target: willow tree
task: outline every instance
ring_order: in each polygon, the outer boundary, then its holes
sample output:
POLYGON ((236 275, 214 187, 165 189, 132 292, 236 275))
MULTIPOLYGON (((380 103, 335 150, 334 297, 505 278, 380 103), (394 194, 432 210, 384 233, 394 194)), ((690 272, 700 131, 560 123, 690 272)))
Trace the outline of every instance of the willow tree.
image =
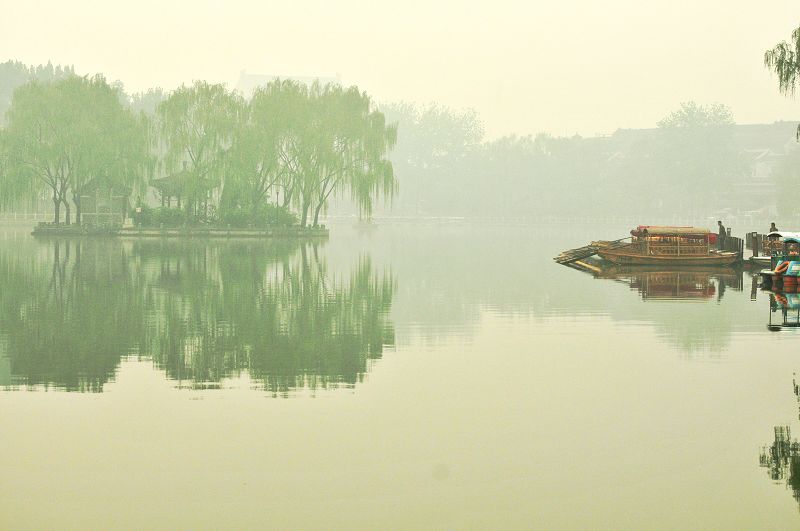
MULTIPOLYGON (((387 125, 383 114, 375 111, 370 111, 361 122, 360 141, 360 149, 355 151, 354 157, 350 159, 350 166, 348 170, 348 181, 351 197, 359 207, 360 215, 366 218, 371 218, 375 199, 381 197, 385 200, 392 198, 396 192, 398 187, 392 164, 388 157, 397 140, 397 125, 387 125)), ((317 224, 318 210, 313 223, 317 224)))
POLYGON ((11 106, 7 114, 8 123, 3 135, 3 147, 5 154, 5 168, 2 186, 6 194, 15 197, 37 197, 45 191, 51 196, 54 207, 54 222, 59 224, 61 204, 65 204, 67 209, 66 218, 70 221, 68 195, 71 173, 76 164, 76 138, 70 129, 73 108, 66 99, 60 84, 47 84, 32 82, 17 89, 14 93, 11 106))
POLYGON ((301 225, 306 226, 309 214, 313 215, 312 224, 317 227, 320 214, 326 207, 331 197, 349 190, 353 199, 357 202, 363 214, 371 215, 373 197, 382 194, 389 196, 397 189, 391 163, 387 158, 396 141, 396 127, 387 125, 382 114, 372 108, 372 103, 369 97, 354 87, 345 89, 337 85, 324 85, 314 84, 309 91, 308 111, 300 137, 301 147, 298 159, 300 168, 298 205, 300 209, 301 225))
POLYGON ((147 120, 143 115, 136 116, 121 102, 122 98, 119 90, 108 85, 102 77, 90 78, 74 78, 64 85, 64 89, 69 91, 67 100, 74 107, 72 127, 75 136, 76 164, 70 176, 69 186, 75 208, 75 221, 81 223, 81 197, 90 190, 98 188, 117 191, 126 195, 138 185, 143 183, 149 164, 147 144, 147 120))
MULTIPOLYGON (((778 78, 779 91, 786 95, 793 96, 800 81, 800 26, 792 32, 790 40, 781 42, 771 49, 766 51, 764 55, 764 62, 765 66, 776 74, 778 78)), ((800 139, 800 126, 798 126, 797 135, 800 139)))
POLYGON ((294 133, 296 129, 298 101, 304 98, 303 86, 291 81, 278 81, 257 89, 241 116, 228 158, 227 175, 220 205, 226 209, 242 208, 253 215, 282 189, 287 206, 291 200, 293 192, 291 175, 297 175, 296 154, 294 133))
POLYGON ((180 181, 180 188, 186 202, 185 207, 188 213, 196 215, 205 208, 211 192, 223 184, 226 154, 231 149, 234 133, 243 110, 243 102, 240 97, 226 90, 223 85, 198 81, 189 87, 182 87, 172 92, 168 98, 157 106, 156 111, 161 144, 164 151, 165 170, 180 181))
POLYGON ((101 75, 92 78, 72 76, 52 83, 33 82, 16 89, 8 115, 8 124, 3 134, 4 166, 2 187, 6 196, 37 198, 45 191, 51 196, 54 206, 54 222, 60 223, 61 206, 65 209, 65 222, 71 223, 71 205, 73 200, 77 210, 76 220, 80 222, 80 197, 89 186, 128 187, 142 175, 137 169, 141 165, 146 154, 143 127, 120 102, 118 90, 110 86, 101 75))
POLYGON ((74 69, 70 66, 55 66, 50 63, 46 65, 28 66, 18 61, 7 61, 0 64, 0 124, 4 123, 4 116, 11 103, 14 91, 19 87, 35 80, 46 83, 74 76, 74 69))

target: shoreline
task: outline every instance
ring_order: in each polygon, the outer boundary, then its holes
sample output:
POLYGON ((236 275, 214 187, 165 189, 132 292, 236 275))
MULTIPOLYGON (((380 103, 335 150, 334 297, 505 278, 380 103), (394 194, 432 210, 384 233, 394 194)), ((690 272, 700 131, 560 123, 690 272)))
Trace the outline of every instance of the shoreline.
POLYGON ((248 238, 252 239, 287 238, 327 239, 329 235, 329 229, 322 227, 313 228, 289 227, 279 227, 263 229, 232 229, 205 227, 164 228, 137 228, 131 227, 114 229, 104 228, 90 228, 82 226, 72 225, 55 226, 51 225, 37 225, 30 235, 37 237, 64 236, 89 237, 141 238, 248 238))

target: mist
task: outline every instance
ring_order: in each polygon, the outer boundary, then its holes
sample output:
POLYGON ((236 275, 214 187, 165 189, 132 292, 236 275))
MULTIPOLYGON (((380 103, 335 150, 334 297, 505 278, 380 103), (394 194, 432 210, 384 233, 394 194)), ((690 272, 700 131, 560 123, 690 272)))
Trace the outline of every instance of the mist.
POLYGON ((273 76, 341 77, 343 84, 359 86, 380 101, 408 101, 422 105, 435 103, 456 109, 474 108, 484 121, 488 138, 544 133, 558 136, 612 134, 617 128, 648 128, 685 101, 718 102, 730 106, 739 123, 767 123, 800 118, 795 103, 774 91, 774 80, 762 66, 762 53, 794 28, 795 3, 788 1, 771 2, 768 9, 750 2, 699 1, 687 6, 664 1, 643 3, 634 1, 498 2, 483 4, 455 2, 365 3, 352 1, 272 3, 201 1, 188 8, 181 4, 147 1, 135 3, 78 1, 67 4, 56 2, 14 2, 5 4, 0 30, 2 56, 29 64, 68 64, 85 74, 103 73, 109 79, 122 81, 129 92, 140 92, 156 86, 170 90, 198 79, 235 86, 242 71, 273 76))
POLYGON ((0 10, 0 474, 0 529, 792 529, 800 525, 800 387, 795 376, 800 370, 800 107, 794 96, 800 81, 800 12, 794 2, 697 1, 435 2, 154 2, 11 2, 0 10))

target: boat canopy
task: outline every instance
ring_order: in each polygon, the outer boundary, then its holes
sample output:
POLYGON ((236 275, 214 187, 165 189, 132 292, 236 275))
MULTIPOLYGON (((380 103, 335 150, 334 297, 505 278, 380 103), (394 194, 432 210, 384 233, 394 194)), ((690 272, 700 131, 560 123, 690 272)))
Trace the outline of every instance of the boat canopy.
POLYGON ((649 226, 641 225, 631 231, 631 235, 639 237, 647 235, 658 236, 687 236, 704 237, 713 234, 707 228, 703 228, 684 226, 649 226))

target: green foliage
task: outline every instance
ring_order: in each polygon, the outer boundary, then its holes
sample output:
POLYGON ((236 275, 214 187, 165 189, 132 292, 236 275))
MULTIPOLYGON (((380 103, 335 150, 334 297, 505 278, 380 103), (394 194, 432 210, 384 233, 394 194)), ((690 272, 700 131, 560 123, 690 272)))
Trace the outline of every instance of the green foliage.
POLYGON ((144 227, 153 226, 154 222, 154 214, 155 210, 147 205, 137 205, 131 215, 132 220, 135 226, 140 227, 144 227))
POLYGON ((76 219, 80 221, 80 197, 91 188, 113 188, 119 192, 130 191, 144 180, 149 163, 146 138, 147 125, 144 119, 135 118, 122 104, 119 89, 112 87, 100 76, 89 78, 72 76, 50 83, 30 82, 15 91, 2 141, 4 165, 2 188, 4 195, 36 197, 46 193, 53 199, 56 223, 60 222, 60 207, 65 206, 67 223, 70 223, 71 203, 76 206, 76 219))
POLYGON ((250 209, 237 208, 233 209, 228 209, 221 211, 218 222, 218 226, 237 228, 266 228, 274 226, 290 226, 298 224, 298 217, 290 211, 286 207, 269 204, 262 204, 254 211, 250 209))
MULTIPOLYGON (((294 223, 317 225, 331 198, 348 194, 366 218, 371 215, 376 199, 391 200, 398 187, 388 155, 397 141, 397 130, 373 105, 370 97, 356 88, 277 80, 258 90, 249 102, 221 85, 199 81, 166 94, 159 88, 127 97, 118 83, 109 85, 103 77, 79 77, 52 69, 35 74, 53 79, 47 83, 32 81, 18 87, 9 112, 9 123, 0 136, 0 205, 22 197, 32 200, 47 194, 53 200, 55 223, 59 223, 63 207, 67 223, 71 222, 73 205, 78 223, 81 216, 81 197, 99 188, 146 198, 148 183, 157 189, 167 206, 174 200, 185 212, 184 221, 208 223, 218 218, 241 224, 257 225, 294 223)), ((31 77, 34 71, 16 63, 1 65, 16 76, 9 85, 18 84, 31 77)), ((137 223, 150 223, 149 214, 140 213, 137 223)))
POLYGON ((785 41, 780 42, 773 48, 765 52, 764 57, 764 65, 778 75, 779 91, 790 96, 794 94, 799 80, 800 70, 800 26, 793 31, 789 42, 785 41))
POLYGON ((144 205, 136 208, 132 214, 132 218, 135 226, 145 228, 175 228, 184 226, 187 222, 187 215, 182 209, 165 207, 154 208, 144 205))
POLYGON ((154 89, 150 89, 144 92, 134 93, 127 99, 127 103, 130 109, 135 113, 142 113, 149 117, 154 117, 159 104, 160 104, 168 97, 160 87, 154 89))
POLYGON ((157 208, 153 210, 153 223, 156 226, 171 227, 177 227, 185 225, 187 220, 186 213, 180 209, 163 207, 161 208, 157 208))
POLYGON ((156 108, 160 140, 166 148, 163 158, 164 169, 170 174, 182 170, 185 176, 181 184, 180 194, 184 200, 184 208, 193 215, 197 215, 205 206, 212 191, 221 185, 224 173, 226 154, 230 147, 244 105, 241 98, 227 91, 224 86, 198 81, 190 87, 182 87, 176 90, 156 108))
POLYGON ((209 220, 208 209, 215 206, 220 219, 236 224, 285 223, 290 217, 269 215, 270 198, 279 198, 283 213, 294 207, 298 211, 301 225, 318 225, 320 216, 331 198, 348 191, 365 215, 370 216, 375 198, 391 198, 397 188, 392 166, 387 157, 396 141, 396 127, 387 124, 382 114, 374 109, 369 97, 355 88, 315 84, 310 87, 293 81, 277 80, 257 90, 249 103, 218 85, 199 83, 175 92, 157 108, 161 143, 166 146, 164 170, 172 175, 162 185, 162 195, 180 198, 184 207, 196 217, 209 220))
MULTIPOLYGON (((778 76, 779 91, 786 95, 794 96, 797 86, 800 81, 800 26, 792 32, 790 42, 784 41, 779 43, 773 48, 765 52, 764 57, 764 65, 778 76)), ((795 135, 800 139, 800 124, 795 135)))
POLYGON ((11 104, 14 91, 19 87, 31 81, 35 80, 43 83, 47 83, 73 76, 75 70, 71 67, 54 66, 50 63, 43 65, 29 67, 18 61, 7 61, 0 64, 0 124, 4 123, 4 117, 11 104))
POLYGON ((657 123, 658 127, 663 128, 675 128, 680 127, 689 128, 723 126, 729 126, 734 124, 733 116, 730 108, 722 104, 700 105, 692 101, 682 103, 680 109, 672 113, 657 123))

